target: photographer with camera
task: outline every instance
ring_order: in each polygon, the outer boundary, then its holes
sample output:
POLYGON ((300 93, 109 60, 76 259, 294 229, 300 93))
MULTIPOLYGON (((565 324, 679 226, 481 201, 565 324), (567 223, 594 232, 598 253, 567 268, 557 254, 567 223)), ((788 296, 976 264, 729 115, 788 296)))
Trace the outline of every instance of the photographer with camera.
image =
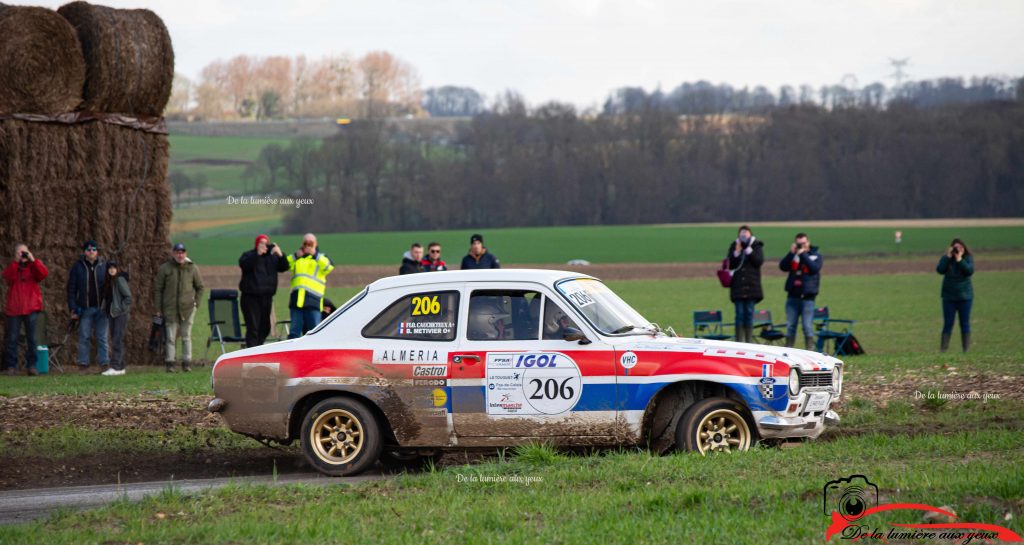
POLYGON ((802 323, 805 340, 805 348, 811 350, 814 345, 814 331, 813 327, 814 301, 819 290, 821 269, 823 264, 823 259, 816 246, 811 246, 808 237, 805 233, 798 233, 790 250, 779 264, 780 269, 788 274, 785 286, 788 295, 785 308, 787 319, 786 347, 794 346, 798 322, 802 323))
POLYGON ((277 291, 278 274, 288 270, 289 264, 278 245, 271 243, 267 235, 261 234, 256 237, 254 249, 244 252, 238 260, 242 273, 239 289, 241 293, 241 308, 246 327, 246 347, 261 346, 271 331, 271 314, 273 298, 277 291))
POLYGON ((973 290, 971 277, 974 272, 973 257, 963 241, 955 237, 937 264, 936 271, 944 276, 941 291, 944 320, 940 345, 940 352, 948 351, 954 321, 959 313, 962 347, 964 352, 968 351, 971 341, 970 314, 973 302, 973 290))
POLYGON ((4 313, 6 317, 6 345, 2 365, 4 374, 14 375, 17 367, 17 345, 22 326, 25 330, 26 346, 26 372, 30 377, 38 374, 36 367, 37 350, 35 330, 38 314, 43 308, 40 284, 48 275, 48 269, 29 250, 28 246, 20 243, 15 246, 15 259, 3 270, 3 276, 8 288, 4 313))

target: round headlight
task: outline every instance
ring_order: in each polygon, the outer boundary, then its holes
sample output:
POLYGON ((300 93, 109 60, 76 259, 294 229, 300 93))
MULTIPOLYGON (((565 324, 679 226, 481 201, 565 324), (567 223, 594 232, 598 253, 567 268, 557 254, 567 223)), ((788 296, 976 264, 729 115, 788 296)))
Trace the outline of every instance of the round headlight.
POLYGON ((832 374, 832 380, 833 388, 837 393, 840 392, 842 376, 841 368, 842 367, 838 365, 834 367, 832 374))
POLYGON ((789 391, 790 395, 796 397, 799 393, 800 388, 799 379, 799 371, 795 368, 791 368, 789 376, 789 391))

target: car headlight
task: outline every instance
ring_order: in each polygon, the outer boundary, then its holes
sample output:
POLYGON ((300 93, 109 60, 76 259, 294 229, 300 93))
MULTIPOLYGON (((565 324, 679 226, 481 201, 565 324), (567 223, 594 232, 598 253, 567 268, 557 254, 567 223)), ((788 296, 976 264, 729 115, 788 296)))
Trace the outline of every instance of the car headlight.
POLYGON ((841 387, 842 375, 841 366, 837 365, 833 368, 832 377, 833 390, 837 393, 841 391, 841 387))
POLYGON ((795 368, 791 368, 789 376, 789 391, 790 395, 794 397, 798 395, 800 390, 799 371, 795 368))

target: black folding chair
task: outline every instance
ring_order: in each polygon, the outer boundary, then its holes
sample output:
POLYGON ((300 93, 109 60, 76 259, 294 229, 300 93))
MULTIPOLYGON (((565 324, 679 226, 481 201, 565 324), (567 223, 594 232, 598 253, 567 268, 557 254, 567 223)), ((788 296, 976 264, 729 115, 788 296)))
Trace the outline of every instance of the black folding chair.
POLYGON ((694 337, 697 338, 715 340, 725 340, 733 338, 733 335, 729 335, 725 333, 724 328, 734 326, 730 323, 722 323, 722 310, 716 310, 712 311, 693 311, 693 317, 694 337))
POLYGON ((828 306, 815 308, 813 319, 817 337, 816 350, 823 353, 828 353, 833 356, 849 354, 853 351, 847 349, 847 345, 853 337, 854 320, 838 319, 830 317, 828 306), (825 351, 829 342, 833 342, 833 349, 830 353, 825 351), (840 324, 835 328, 834 324, 840 324))
POLYGON ((206 351, 207 359, 210 346, 215 339, 220 345, 222 354, 226 353, 225 344, 245 344, 245 339, 241 331, 241 324, 239 314, 238 297, 238 291, 231 289, 212 289, 210 293, 208 302, 210 335, 207 341, 206 351))
POLYGON ((764 309, 755 311, 753 321, 753 329, 759 329, 758 337, 768 344, 772 344, 785 341, 785 323, 775 324, 773 323, 771 311, 764 309))

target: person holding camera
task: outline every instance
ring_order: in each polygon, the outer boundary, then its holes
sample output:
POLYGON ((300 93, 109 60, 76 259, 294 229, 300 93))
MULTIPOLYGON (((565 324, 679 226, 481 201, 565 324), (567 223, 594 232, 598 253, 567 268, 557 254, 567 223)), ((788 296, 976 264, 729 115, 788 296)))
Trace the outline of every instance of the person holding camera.
POLYGON ((955 318, 959 315, 961 338, 963 352, 967 352, 971 342, 970 314, 973 302, 973 289, 971 277, 974 273, 973 258, 964 242, 960 238, 955 238, 939 261, 936 268, 937 273, 944 276, 941 290, 941 294, 944 319, 939 351, 944 352, 948 350, 955 318))
POLYGON ((785 308, 787 320, 786 347, 794 346, 798 323, 802 323, 806 349, 811 350, 814 345, 814 330, 813 325, 814 301, 819 291, 820 281, 820 272, 823 265, 823 259, 817 246, 811 246, 808 237, 805 233, 798 233, 789 251, 779 264, 779 268, 788 274, 785 286, 788 295, 785 308))
POLYGON ((8 289, 4 313, 6 317, 6 345, 2 365, 4 374, 11 375, 16 374, 17 364, 17 345, 21 329, 24 328, 26 340, 26 371, 29 376, 39 375, 36 368, 37 355, 36 335, 35 331, 38 313, 42 311, 43 307, 40 284, 48 275, 48 270, 40 260, 36 259, 25 244, 20 243, 15 246, 15 259, 3 270, 3 277, 8 289))
POLYGON ((732 281, 730 285, 730 298, 735 307, 735 329, 737 342, 753 343, 753 320, 755 305, 763 299, 763 294, 760 270, 764 260, 763 241, 756 239, 746 224, 739 228, 737 237, 728 250, 727 256, 729 269, 733 271, 732 281))
POLYGON ((278 274, 287 271, 289 267, 288 261, 278 246, 270 241, 266 233, 256 236, 254 249, 244 252, 240 257, 238 262, 242 273, 239 289, 241 293, 241 308, 246 327, 245 341, 247 347, 263 345, 271 330, 271 318, 273 298, 276 293, 278 284, 278 274))

